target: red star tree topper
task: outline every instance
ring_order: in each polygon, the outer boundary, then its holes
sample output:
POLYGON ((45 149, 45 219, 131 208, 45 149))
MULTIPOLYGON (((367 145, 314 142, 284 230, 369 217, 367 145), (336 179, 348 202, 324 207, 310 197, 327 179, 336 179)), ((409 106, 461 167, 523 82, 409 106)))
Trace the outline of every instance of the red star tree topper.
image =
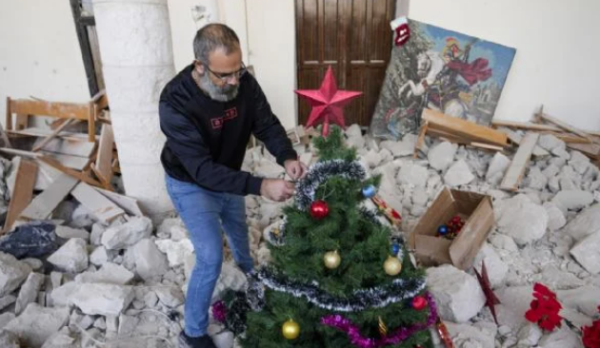
POLYGON ((322 135, 326 137, 329 133, 329 123, 332 122, 339 125, 345 129, 345 122, 343 112, 343 107, 349 103, 353 99, 361 95, 363 92, 338 90, 337 85, 331 66, 330 66, 327 71, 319 90, 296 90, 295 92, 300 96, 306 99, 311 104, 312 108, 306 127, 310 127, 320 122, 323 123, 322 135))

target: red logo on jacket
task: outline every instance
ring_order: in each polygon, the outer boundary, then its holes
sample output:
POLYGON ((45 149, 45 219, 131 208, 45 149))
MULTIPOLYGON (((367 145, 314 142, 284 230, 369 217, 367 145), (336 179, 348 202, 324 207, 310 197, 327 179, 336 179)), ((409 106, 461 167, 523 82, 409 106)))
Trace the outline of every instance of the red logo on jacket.
POLYGON ((211 119, 212 128, 214 129, 218 129, 222 128, 225 121, 228 121, 233 119, 237 117, 238 115, 237 109, 238 108, 234 107, 233 108, 225 110, 225 114, 224 116, 211 119))

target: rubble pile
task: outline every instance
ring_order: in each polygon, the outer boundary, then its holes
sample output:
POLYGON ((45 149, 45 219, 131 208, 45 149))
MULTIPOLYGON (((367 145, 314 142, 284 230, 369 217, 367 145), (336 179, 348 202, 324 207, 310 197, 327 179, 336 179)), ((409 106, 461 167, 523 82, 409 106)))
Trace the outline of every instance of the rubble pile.
MULTIPOLYGON (((363 135, 356 125, 346 131, 349 144, 357 146, 360 160, 371 175, 383 174, 379 195, 403 216, 402 231, 408 235, 444 186, 486 194, 493 197, 496 221, 494 229, 474 261, 477 268, 485 261, 491 284, 502 304, 496 306, 499 326, 495 324, 490 311, 484 306, 485 298, 472 270, 465 272, 448 265, 427 269, 428 284, 457 348, 536 347, 582 348, 578 335, 566 326, 552 333, 544 332, 524 319, 532 297, 532 284, 540 281, 555 291, 564 307, 562 315, 578 326, 590 325, 600 303, 600 171, 587 157, 566 147, 565 143, 553 136, 542 136, 538 143, 549 155, 533 158, 519 191, 514 193, 500 190, 499 185, 510 163, 510 154, 487 152, 428 138, 420 148, 420 157, 412 158, 417 136, 408 135, 401 142, 379 141, 363 135)), ((156 225, 147 217, 126 215, 105 225, 80 205, 67 200, 53 214, 55 228, 51 233, 57 245, 49 255, 17 258, 6 252, 0 252, 0 346, 44 348, 113 347, 176 347, 176 338, 183 324, 183 304, 187 281, 195 262, 195 255, 185 227, 178 217, 169 218, 156 225)), ((281 220, 281 209, 286 203, 274 203, 258 197, 246 197, 251 253, 259 265, 270 261, 264 233, 281 220)), ((261 146, 248 150, 243 169, 265 177, 284 177, 285 172, 261 146)), ((214 294, 214 300, 226 289, 244 289, 246 277, 234 264, 227 249, 223 272, 214 294)), ((232 334, 213 321, 209 330, 220 348, 231 348, 235 343, 232 334)), ((311 146, 296 145, 302 161, 309 164, 316 161, 311 146)), ((0 183, 0 197, 5 196, 3 187, 0 183)))

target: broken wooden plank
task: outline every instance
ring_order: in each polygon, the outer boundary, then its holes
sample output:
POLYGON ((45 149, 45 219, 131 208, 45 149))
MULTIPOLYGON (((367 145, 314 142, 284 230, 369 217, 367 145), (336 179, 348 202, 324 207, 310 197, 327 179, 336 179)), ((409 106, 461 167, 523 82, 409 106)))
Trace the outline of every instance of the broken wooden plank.
POLYGON ((430 127, 427 130, 427 134, 431 136, 435 136, 447 141, 450 142, 463 145, 469 144, 470 142, 468 139, 462 138, 450 133, 437 129, 430 127))
POLYGON ((50 156, 42 156, 37 159, 43 162, 56 169, 64 173, 80 180, 94 186, 102 187, 101 183, 100 183, 88 176, 87 176, 82 173, 72 169, 64 166, 58 161, 54 158, 50 156))
POLYGON ((600 159, 600 145, 594 144, 576 144, 570 143, 572 144, 567 144, 568 147, 572 149, 576 150, 593 159, 600 159))
POLYGON ((522 180, 531 157, 540 135, 536 133, 527 133, 521 142, 520 146, 511 163, 507 171, 501 184, 501 189, 511 191, 517 191, 522 180))
POLYGON ((48 136, 42 140, 39 144, 35 145, 32 150, 33 152, 37 152, 42 149, 42 148, 56 137, 66 128, 78 120, 73 119, 69 119, 64 122, 58 127, 48 136))
POLYGON ((33 197, 33 191, 35 186, 38 169, 37 164, 32 161, 21 159, 16 170, 16 179, 13 187, 11 191, 11 198, 5 223, 4 228, 0 233, 1 234, 11 231, 12 227, 14 223, 28 205, 30 204, 33 197))
POLYGON ((108 224, 116 218, 125 214, 125 211, 106 197, 85 183, 80 183, 70 194, 91 212, 102 222, 108 224))
POLYGON ((554 133, 553 135, 554 135, 561 140, 568 144, 570 143, 573 144, 589 144, 593 143, 593 141, 590 137, 584 138, 579 136, 562 133, 563 134, 558 134, 554 133))
POLYGON ((70 168, 81 171, 88 166, 90 162, 89 158, 66 155, 41 151, 39 153, 35 152, 28 151, 15 149, 4 148, 0 148, 0 152, 3 152, 12 155, 25 157, 30 158, 34 158, 49 157, 60 163, 64 167, 70 168))
POLYGON ((559 132, 563 130, 557 127, 552 125, 531 123, 529 122, 520 122, 497 120, 492 120, 492 126, 496 128, 503 127, 514 129, 518 129, 534 131, 555 131, 559 132))
POLYGON ((143 216, 145 215, 139 205, 138 201, 134 198, 123 195, 96 187, 93 188, 99 192, 128 213, 126 214, 137 216, 143 216))
POLYGON ((43 156, 41 154, 23 150, 8 148, 0 148, 0 152, 2 152, 10 155, 26 157, 31 158, 35 158, 43 156))
POLYGON ((475 123, 458 118, 446 115, 440 112, 428 109, 423 109, 422 119, 429 122, 429 128, 433 128, 454 134, 459 137, 465 138, 471 141, 486 143, 506 147, 508 143, 507 135, 491 128, 475 124, 475 123))
POLYGON ((79 180, 65 174, 63 174, 49 187, 35 198, 33 200, 21 214, 21 217, 32 220, 44 220, 50 217, 51 214, 54 210, 66 197, 75 187, 79 181, 79 180))
POLYGON ((65 139, 55 138, 43 147, 42 150, 47 153, 54 153, 73 156, 80 157, 88 158, 92 156, 96 148, 96 144, 85 141, 77 141, 65 139))
POLYGON ((103 124, 102 127, 99 143, 99 147, 96 160, 96 164, 93 168, 100 181, 110 186, 110 182, 113 176, 112 165, 113 154, 114 136, 113 130, 111 125, 103 124))
MULTIPOLYGON (((32 127, 34 128, 29 128, 18 131, 16 130, 6 131, 10 134, 27 136, 44 137, 51 135, 53 131, 50 129, 38 128, 32 127)), ((57 136, 57 138, 72 140, 80 140, 87 141, 88 139, 88 134, 67 131, 63 131, 62 133, 57 136)))
POLYGON ((477 142, 470 142, 472 143, 468 144, 470 146, 485 150, 489 150, 499 152, 501 152, 505 149, 501 146, 491 145, 489 144, 477 142))
MULTIPOLYGON (((520 145, 521 142, 523 137, 518 133, 510 129, 502 127, 502 128, 497 129, 501 132, 506 133, 510 141, 516 145, 520 145)), ((541 157, 550 155, 550 153, 546 150, 537 145, 536 145, 533 151, 533 155, 537 157, 541 157)))
POLYGON ((40 153, 47 157, 51 157, 56 160, 64 166, 78 171, 82 171, 87 168, 91 160, 91 158, 66 155, 55 153, 48 152, 44 151, 40 151, 40 153))
POLYGON ((20 114, 44 116, 50 116, 60 118, 72 118, 88 121, 90 109, 88 104, 83 104, 59 102, 51 102, 39 100, 33 100, 17 99, 15 100, 11 100, 10 108, 12 113, 16 114, 20 114))
POLYGON ((549 115, 545 114, 542 112, 540 112, 539 117, 543 120, 547 122, 551 123, 559 127, 560 128, 577 135, 583 138, 589 139, 589 135, 586 133, 560 120, 549 115))

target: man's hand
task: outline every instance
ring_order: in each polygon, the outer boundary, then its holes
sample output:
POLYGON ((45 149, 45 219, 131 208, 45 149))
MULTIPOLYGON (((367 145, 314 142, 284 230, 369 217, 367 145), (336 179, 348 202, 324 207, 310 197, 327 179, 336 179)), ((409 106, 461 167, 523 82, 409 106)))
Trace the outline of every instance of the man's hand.
POLYGON ((295 185, 291 182, 280 179, 263 179, 260 191, 261 195, 266 198, 270 199, 274 201, 280 202, 284 201, 288 199, 293 195, 295 191, 295 185))
POLYGON ((284 163, 285 170, 292 180, 298 180, 302 178, 306 175, 308 170, 306 165, 300 161, 298 160, 286 160, 284 163))

